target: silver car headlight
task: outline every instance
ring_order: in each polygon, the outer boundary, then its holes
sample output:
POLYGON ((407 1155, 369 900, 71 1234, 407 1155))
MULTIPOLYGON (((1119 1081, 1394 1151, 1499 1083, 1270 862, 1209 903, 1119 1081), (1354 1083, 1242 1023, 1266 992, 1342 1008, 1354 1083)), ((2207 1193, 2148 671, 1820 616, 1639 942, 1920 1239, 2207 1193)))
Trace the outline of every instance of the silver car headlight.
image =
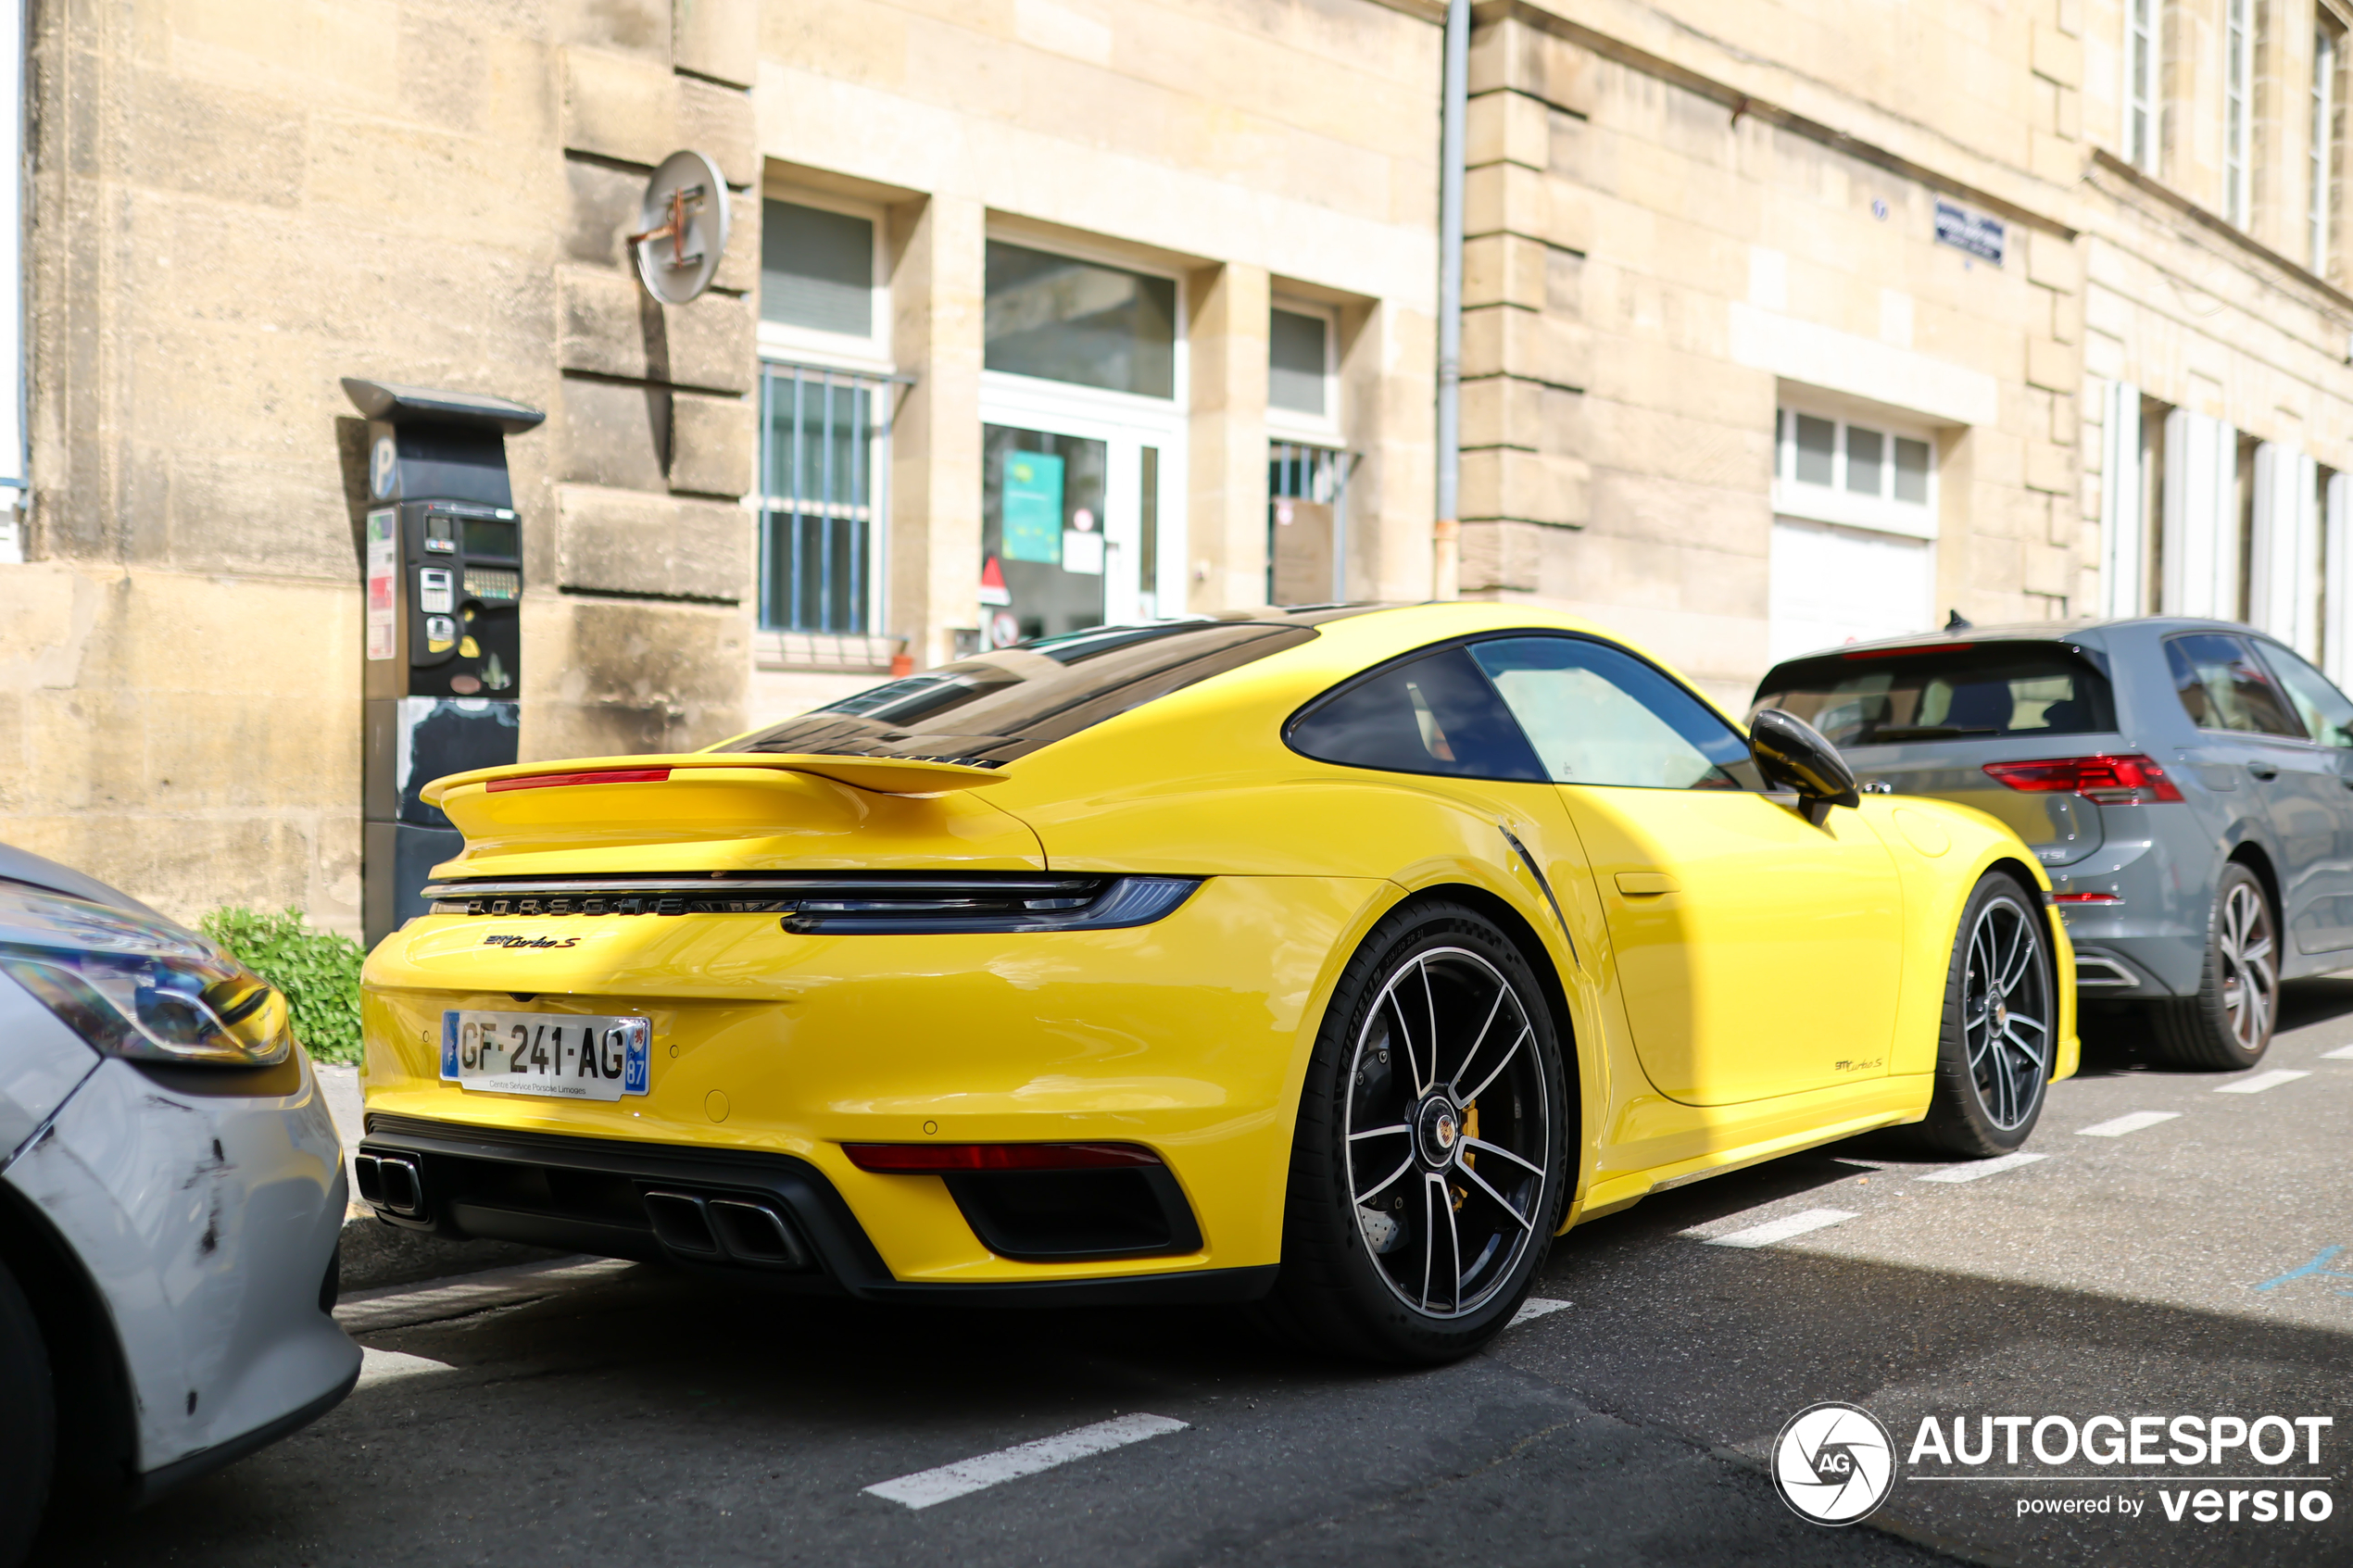
POLYGON ((107 1054, 147 1062, 266 1068, 286 1060, 294 1045, 287 1002, 277 990, 211 942, 159 918, 19 885, 0 884, 0 971, 16 981, 91 1046, 107 1054))

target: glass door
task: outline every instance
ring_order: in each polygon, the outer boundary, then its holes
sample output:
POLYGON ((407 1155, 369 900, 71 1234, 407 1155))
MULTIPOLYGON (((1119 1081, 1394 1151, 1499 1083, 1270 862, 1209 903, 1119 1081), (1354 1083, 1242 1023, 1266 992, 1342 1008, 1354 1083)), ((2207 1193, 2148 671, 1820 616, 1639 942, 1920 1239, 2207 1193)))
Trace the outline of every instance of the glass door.
POLYGON ((993 411, 1005 422, 984 422, 982 533, 979 590, 983 647, 997 647, 1102 625, 1151 618, 1159 612, 1164 488, 1175 477, 1164 436, 1121 421, 1062 416, 1034 407, 993 411))
POLYGON ((1082 630, 1105 623, 1108 517, 1109 444, 1102 440, 1000 425, 984 425, 984 474, 981 593, 986 646, 997 646, 1082 630))

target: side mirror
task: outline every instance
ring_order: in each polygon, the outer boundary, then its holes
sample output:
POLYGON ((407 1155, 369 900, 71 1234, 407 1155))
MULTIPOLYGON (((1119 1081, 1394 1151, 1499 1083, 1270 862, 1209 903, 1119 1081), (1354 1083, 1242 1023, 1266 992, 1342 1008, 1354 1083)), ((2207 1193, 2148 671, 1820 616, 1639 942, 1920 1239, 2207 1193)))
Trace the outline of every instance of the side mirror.
POLYGON ((1860 801, 1856 774, 1833 745, 1809 724, 1782 709, 1766 709, 1758 710, 1750 721, 1750 743, 1755 760, 1768 783, 1794 790, 1807 805, 1858 807, 1860 801))

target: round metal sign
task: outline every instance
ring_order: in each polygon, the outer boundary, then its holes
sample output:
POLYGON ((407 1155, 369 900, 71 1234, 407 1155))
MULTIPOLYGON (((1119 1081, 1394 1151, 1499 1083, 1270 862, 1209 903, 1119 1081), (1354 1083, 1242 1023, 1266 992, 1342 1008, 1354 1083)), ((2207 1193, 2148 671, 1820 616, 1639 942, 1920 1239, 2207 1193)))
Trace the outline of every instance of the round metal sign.
POLYGON ((727 186, 711 157, 698 152, 684 149, 668 157, 650 177, 641 207, 640 232, 628 236, 640 279, 649 294, 665 304, 683 305, 698 297, 710 285, 723 256, 730 230, 727 186))

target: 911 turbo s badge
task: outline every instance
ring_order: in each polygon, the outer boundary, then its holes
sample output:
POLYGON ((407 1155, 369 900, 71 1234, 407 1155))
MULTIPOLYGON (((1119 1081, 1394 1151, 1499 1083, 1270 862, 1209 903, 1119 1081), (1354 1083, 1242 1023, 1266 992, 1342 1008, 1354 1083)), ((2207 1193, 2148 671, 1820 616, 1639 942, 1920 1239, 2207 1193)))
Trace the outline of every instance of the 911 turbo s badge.
POLYGON ((582 938, 576 935, 559 937, 509 934, 488 934, 483 939, 483 945, 512 948, 565 948, 578 946, 582 938))

